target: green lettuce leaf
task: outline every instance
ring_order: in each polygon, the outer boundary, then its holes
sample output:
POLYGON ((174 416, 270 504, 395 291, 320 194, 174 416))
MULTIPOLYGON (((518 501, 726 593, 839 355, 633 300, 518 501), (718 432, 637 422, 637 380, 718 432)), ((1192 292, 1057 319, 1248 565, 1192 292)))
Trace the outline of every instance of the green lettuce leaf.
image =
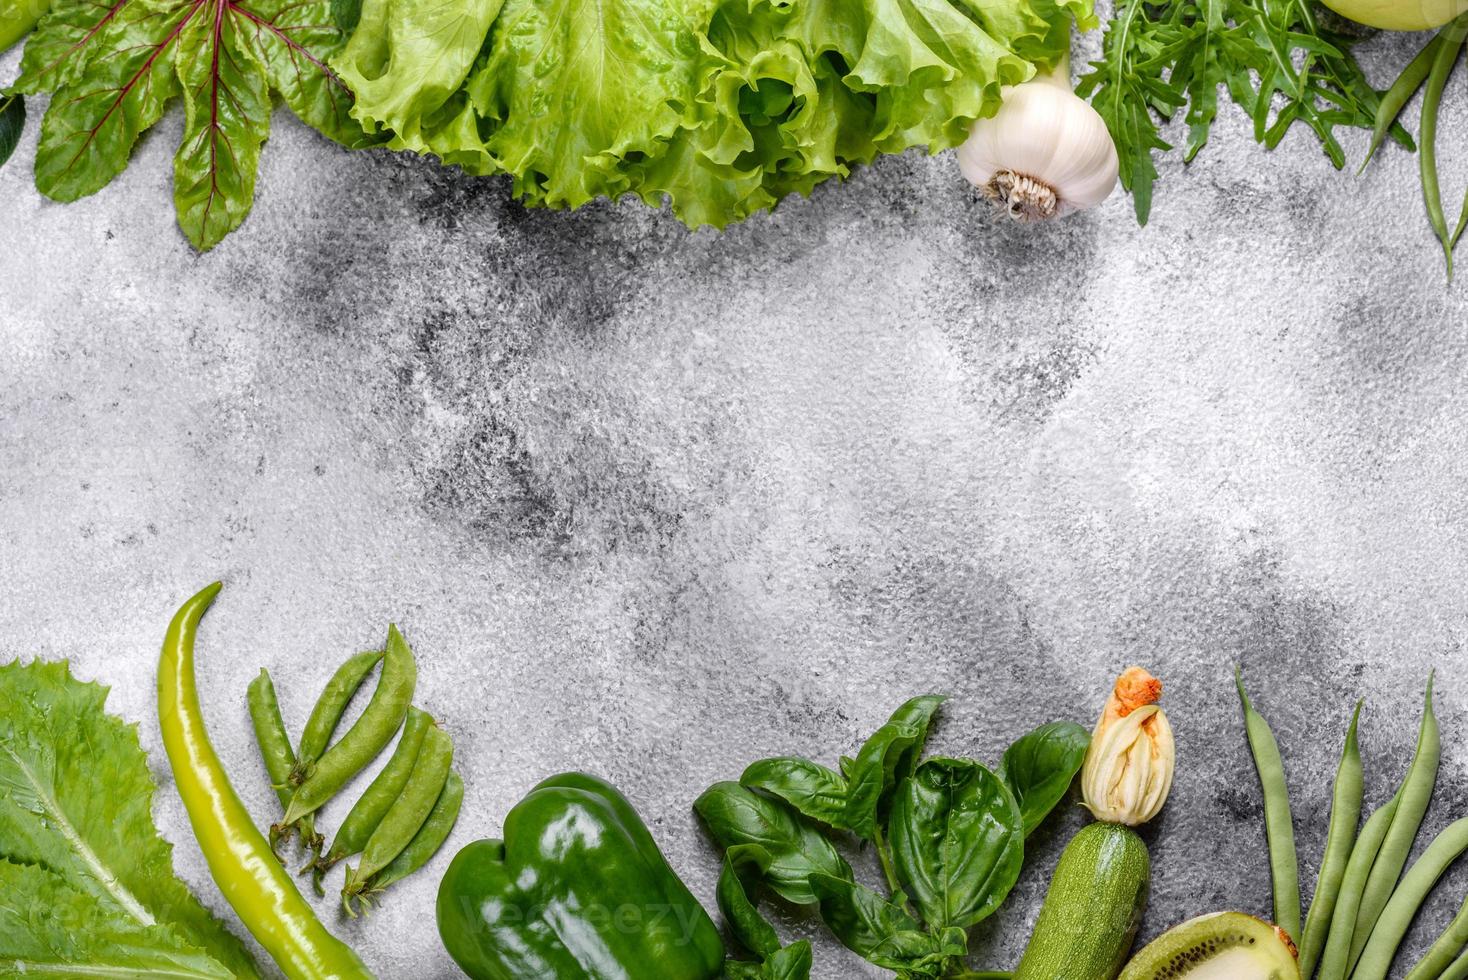
POLYGON ((209 249, 241 224, 252 207, 260 149, 269 134, 272 90, 306 123, 349 147, 369 142, 350 114, 351 94, 325 63, 343 43, 325 0, 61 0, 41 22, 26 46, 17 92, 54 94, 42 123, 36 166, 37 188, 54 200, 72 201, 100 190, 125 169, 139 136, 159 121, 172 99, 182 95, 186 112, 185 138, 175 158, 175 201, 181 228, 197 249, 209 249))
POLYGON ((55 894, 87 930, 73 929, 64 918, 45 919, 44 928, 0 926, 0 963, 57 955, 63 963, 96 965, 108 949, 108 935, 124 946, 147 946, 156 939, 156 952, 200 972, 177 975, 259 977, 252 960, 240 942, 172 874, 171 846, 158 835, 150 818, 154 786, 135 728, 105 713, 106 688, 73 679, 65 662, 0 665, 0 859, 6 863, 0 885, 5 908, 26 908, 24 894, 55 894), (13 868, 19 864, 43 870, 46 880, 13 868))
POLYGON ((184 943, 176 931, 162 924, 143 925, 106 907, 94 896, 72 887, 59 876, 35 865, 21 865, 0 860, 0 973, 35 978, 73 978, 79 975, 101 976, 230 980, 236 975, 211 957, 184 943))
POLYGON ((1089 0, 600 0, 506 0, 478 6, 469 0, 365 0, 357 32, 331 64, 358 96, 353 115, 370 131, 385 133, 391 147, 430 153, 477 173, 509 173, 515 193, 534 206, 577 207, 595 198, 634 194, 655 207, 666 203, 689 226, 724 226, 871 161, 877 155, 923 146, 934 152, 960 144, 973 120, 997 111, 1003 86, 1020 83, 1064 57, 1072 19, 1094 23, 1089 0))

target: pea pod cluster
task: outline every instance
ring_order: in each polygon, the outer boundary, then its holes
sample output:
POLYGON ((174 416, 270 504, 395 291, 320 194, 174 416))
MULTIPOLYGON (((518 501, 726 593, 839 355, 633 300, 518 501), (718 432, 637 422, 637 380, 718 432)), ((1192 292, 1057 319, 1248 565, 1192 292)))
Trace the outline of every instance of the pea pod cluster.
MULTIPOLYGON (((1315 891, 1300 934, 1298 872, 1285 771, 1270 726, 1252 706, 1239 683, 1249 741, 1261 783, 1278 924, 1298 939, 1301 980, 1386 980, 1411 925, 1443 875, 1468 849, 1468 818, 1457 819, 1438 833, 1409 868, 1408 861, 1423 824, 1437 780, 1442 741, 1433 707, 1433 680, 1429 678, 1413 759, 1393 796, 1361 822, 1364 780, 1358 737, 1361 706, 1358 702, 1348 727, 1336 778, 1326 844, 1315 891)), ((1407 980, 1462 980, 1468 976, 1468 903, 1466 899, 1458 914, 1406 975, 1407 980)))
POLYGON ((311 855, 303 871, 311 874, 316 894, 324 894, 323 877, 334 865, 360 853, 358 866, 348 868, 342 891, 343 909, 352 916, 375 900, 387 886, 424 866, 442 846, 456 822, 463 795, 463 781, 452 770, 453 742, 428 713, 412 705, 418 675, 414 655, 396 626, 390 626, 384 648, 352 655, 333 674, 316 703, 296 747, 292 749, 269 674, 264 670, 250 686, 247 701, 266 771, 285 813, 271 829, 272 846, 297 833, 311 855), (319 811, 380 755, 401 731, 390 759, 348 813, 328 849, 315 824, 319 811), (382 668, 367 706, 339 739, 335 735, 352 701, 379 664, 382 668))

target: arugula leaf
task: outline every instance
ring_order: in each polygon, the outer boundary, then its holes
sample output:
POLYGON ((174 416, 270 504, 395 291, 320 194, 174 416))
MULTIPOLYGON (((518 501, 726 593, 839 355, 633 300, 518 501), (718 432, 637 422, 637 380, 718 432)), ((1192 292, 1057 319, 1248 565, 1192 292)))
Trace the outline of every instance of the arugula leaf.
POLYGON ((1017 881, 1024 861, 1024 826, 1018 803, 998 776, 977 761, 939 758, 927 760, 899 786, 893 806, 889 833, 895 867, 929 929, 967 928, 989 916, 1000 906, 1017 881))
POLYGON ((186 115, 184 138, 175 159, 174 196, 180 227, 197 249, 209 250, 243 222, 252 207, 260 149, 269 134, 272 90, 305 122, 343 145, 360 146, 370 142, 350 115, 351 95, 325 62, 343 43, 332 20, 330 0, 61 0, 41 22, 26 46, 16 90, 27 94, 54 93, 43 120, 36 164, 37 188, 56 201, 72 201, 100 190, 125 169, 139 136, 159 121, 172 99, 182 96, 186 115))
POLYGON ((726 849, 743 844, 758 844, 770 855, 770 862, 764 866, 765 882, 780 896, 796 904, 810 904, 816 901, 807 880, 814 873, 850 879, 853 871, 829 840, 781 801, 752 791, 734 782, 720 782, 710 787, 694 802, 694 807, 717 843, 726 849))
POLYGON ((0 95, 0 166, 4 165, 13 153, 19 142, 25 124, 25 110, 23 97, 18 94, 0 95))
MULTIPOLYGON (((1190 162, 1207 143, 1219 110, 1219 90, 1224 89, 1252 120, 1256 140, 1268 148, 1276 147, 1297 122, 1314 132, 1327 156, 1338 169, 1345 165, 1345 154, 1334 131, 1341 126, 1371 129, 1380 99, 1350 52, 1351 38, 1322 26, 1312 0, 1120 0, 1103 42, 1103 55, 1078 82, 1077 93, 1090 100, 1106 122, 1118 149, 1122 184, 1132 192, 1139 223, 1148 222, 1157 173, 1155 157, 1173 148, 1160 136, 1159 125, 1183 110, 1189 133, 1183 159, 1190 162)), ((1411 145, 1406 131, 1396 126, 1392 135, 1404 145, 1411 145)))
POLYGON ((845 821, 849 827, 866 840, 875 841, 880 835, 880 824, 885 820, 893 791, 915 768, 925 742, 933 715, 945 698, 938 695, 924 695, 905 702, 864 744, 847 774, 850 784, 845 821))
POLYGON ((1026 837, 1034 831, 1064 796, 1083 764, 1090 742, 1090 734, 1081 726, 1072 722, 1053 722, 1036 728, 1013 743, 1004 754, 997 773, 1019 803, 1026 837))
MULTIPOLYGON (((173 954, 183 963, 201 964, 199 976, 260 976, 242 944, 172 875, 171 846, 156 834, 150 812, 155 787, 134 728, 105 712, 106 688, 72 679, 66 662, 19 664, 0 665, 0 860, 44 869, 49 877, 45 882, 26 872, 4 871, 18 889, 15 893, 55 894, 81 922, 107 927, 121 945, 146 944, 155 937, 158 956, 173 954)), ((0 960, 53 955, 70 964, 95 964, 109 949, 70 934, 71 925, 57 917, 40 929, 0 930, 0 960)), ((0 885, 0 894, 20 908, 23 898, 10 899, 11 889, 0 885)))

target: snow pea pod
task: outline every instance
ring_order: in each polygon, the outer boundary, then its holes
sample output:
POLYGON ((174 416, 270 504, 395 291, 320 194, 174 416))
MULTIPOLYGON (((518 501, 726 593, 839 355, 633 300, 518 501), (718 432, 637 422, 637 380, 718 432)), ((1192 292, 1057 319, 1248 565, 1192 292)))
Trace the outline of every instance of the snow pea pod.
POLYGON ((463 799, 464 785, 458 773, 451 770, 440 795, 422 826, 407 846, 384 868, 371 878, 370 887, 363 893, 364 898, 408 876, 426 865, 445 843, 457 820, 463 799))
MULTIPOLYGON (((273 682, 267 670, 262 668, 258 676, 249 684, 247 702, 253 728, 267 773, 282 808, 288 806, 292 793, 288 778, 297 760, 281 715, 273 682)), ((306 846, 318 851, 321 845, 320 838, 315 832, 313 818, 308 816, 299 823, 306 846)), ((272 826, 270 836, 273 849, 285 835, 278 826, 272 826)))
POLYGON ((390 626, 383 662, 383 670, 368 706, 340 741, 326 750, 294 793, 283 822, 291 824, 322 806, 378 755, 402 725, 413 696, 417 672, 412 652, 395 626, 390 626))
POLYGON ((233 788, 208 737, 198 698, 194 664, 195 638, 199 622, 222 588, 216 581, 183 604, 170 623, 163 642, 158 675, 158 710, 161 735, 177 787, 211 874, 235 912, 290 980, 374 980, 356 954, 323 926, 277 859, 233 788))
POLYGON ((350 702, 371 671, 384 656, 384 651, 367 651, 350 657, 334 674, 314 707, 302 736, 298 758, 292 770, 291 781, 296 785, 303 783, 309 776, 317 760, 326 752, 331 738, 350 702))
POLYGON ((342 892, 343 906, 349 914, 354 914, 349 901, 369 888, 371 877, 384 868, 407 847, 423 825, 446 785, 453 757, 452 741, 442 729, 430 727, 424 735, 418 758, 401 793, 372 834, 363 851, 359 866, 348 869, 342 892))
POLYGON ((434 724, 430 715, 415 707, 410 707, 401 739, 390 760, 353 807, 339 829, 326 856, 314 866, 318 877, 344 858, 361 852, 384 817, 402 794, 418 758, 425 734, 434 724))

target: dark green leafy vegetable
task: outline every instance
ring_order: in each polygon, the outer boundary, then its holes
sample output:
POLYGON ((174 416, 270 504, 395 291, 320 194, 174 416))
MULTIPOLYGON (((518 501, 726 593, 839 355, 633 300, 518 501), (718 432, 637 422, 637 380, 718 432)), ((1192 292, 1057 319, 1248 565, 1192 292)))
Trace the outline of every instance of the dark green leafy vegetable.
POLYGON ((1085 757, 1090 735, 1072 722, 1040 726, 1011 745, 999 774, 973 760, 938 758, 920 762, 933 718, 944 698, 930 694, 907 701, 862 746, 855 758, 841 756, 839 772, 805 758, 781 757, 760 760, 747 767, 739 783, 717 783, 694 803, 714 839, 727 850, 718 888, 719 906, 732 932, 762 963, 729 962, 725 976, 745 980, 806 976, 809 956, 799 943, 781 949, 775 928, 757 911, 761 886, 799 904, 815 903, 824 922, 843 944, 876 965, 897 971, 899 977, 991 978, 1008 974, 975 973, 964 968, 968 928, 993 913, 1010 893, 1022 868, 1025 837, 1064 795, 1085 757), (886 895, 859 883, 831 840, 872 845, 884 872, 886 895), (776 972, 787 961, 803 973, 776 972))
MULTIPOLYGON (((1090 99, 1106 121, 1119 152, 1122 184, 1132 192, 1139 223, 1147 223, 1156 179, 1155 153, 1173 149, 1160 135, 1159 124, 1184 110, 1189 132, 1183 159, 1191 161, 1207 142, 1218 111, 1218 90, 1223 87, 1254 123, 1255 140, 1273 149, 1297 122, 1314 132, 1327 156, 1338 169, 1347 161, 1335 131, 1339 126, 1373 129, 1380 99, 1350 52, 1351 39, 1322 25, 1310 0, 1120 0, 1105 37, 1103 58, 1078 82, 1077 93, 1090 99)), ((1398 126, 1390 132, 1404 146, 1412 141, 1398 126)))
POLYGON ((744 844, 760 845, 771 858, 764 869, 766 883, 780 896, 797 904, 811 904, 816 900, 808 882, 812 873, 851 879, 852 870, 827 838, 778 799, 759 794, 733 782, 722 782, 711 787, 695 802, 694 807, 717 842, 726 849, 744 844))
POLYGON ((819 902, 822 917, 831 930, 844 945, 876 965, 910 974, 937 976, 951 958, 963 956, 967 950, 966 936, 960 929, 945 930, 936 934, 924 931, 921 924, 896 903, 883 898, 875 892, 850 880, 815 874, 809 883, 819 902))
POLYGON ((305 122, 345 146, 369 143, 350 114, 351 94, 325 63, 344 40, 331 18, 330 0, 61 0, 42 20, 26 45, 17 92, 53 95, 42 123, 36 166, 37 188, 56 201, 71 201, 97 192, 125 169, 138 136, 158 122, 170 102, 181 97, 185 110, 185 132, 174 162, 174 198, 180 226, 195 247, 209 249, 242 223, 252 207, 259 152, 268 135, 274 92, 305 122))
POLYGON ((19 142, 25 124, 25 109, 23 97, 18 94, 0 95, 0 166, 3 166, 13 153, 19 142))
POLYGON ((864 839, 875 840, 880 836, 880 825, 885 819, 895 787, 914 770, 926 739, 932 718, 944 698, 935 694, 914 698, 904 704, 863 745, 849 771, 850 788, 846 806, 846 825, 864 839))
POLYGON ((896 872, 926 924, 935 929, 972 926, 994 912, 1016 884, 1023 862, 1024 826, 1019 806, 1000 778, 980 763, 955 759, 929 759, 899 787, 893 807, 890 836, 896 872))
POLYGON ((762 760, 751 764, 741 776, 740 783, 747 788, 761 790, 781 798, 807 817, 839 829, 852 829, 847 823, 847 801, 850 791, 846 778, 839 773, 812 761, 799 758, 783 757, 762 760))
POLYGON ((1042 725, 1014 742, 1005 752, 997 773, 1018 802, 1026 836, 1033 832, 1064 796, 1083 764, 1090 742, 1090 734, 1084 727, 1069 721, 1042 725))

